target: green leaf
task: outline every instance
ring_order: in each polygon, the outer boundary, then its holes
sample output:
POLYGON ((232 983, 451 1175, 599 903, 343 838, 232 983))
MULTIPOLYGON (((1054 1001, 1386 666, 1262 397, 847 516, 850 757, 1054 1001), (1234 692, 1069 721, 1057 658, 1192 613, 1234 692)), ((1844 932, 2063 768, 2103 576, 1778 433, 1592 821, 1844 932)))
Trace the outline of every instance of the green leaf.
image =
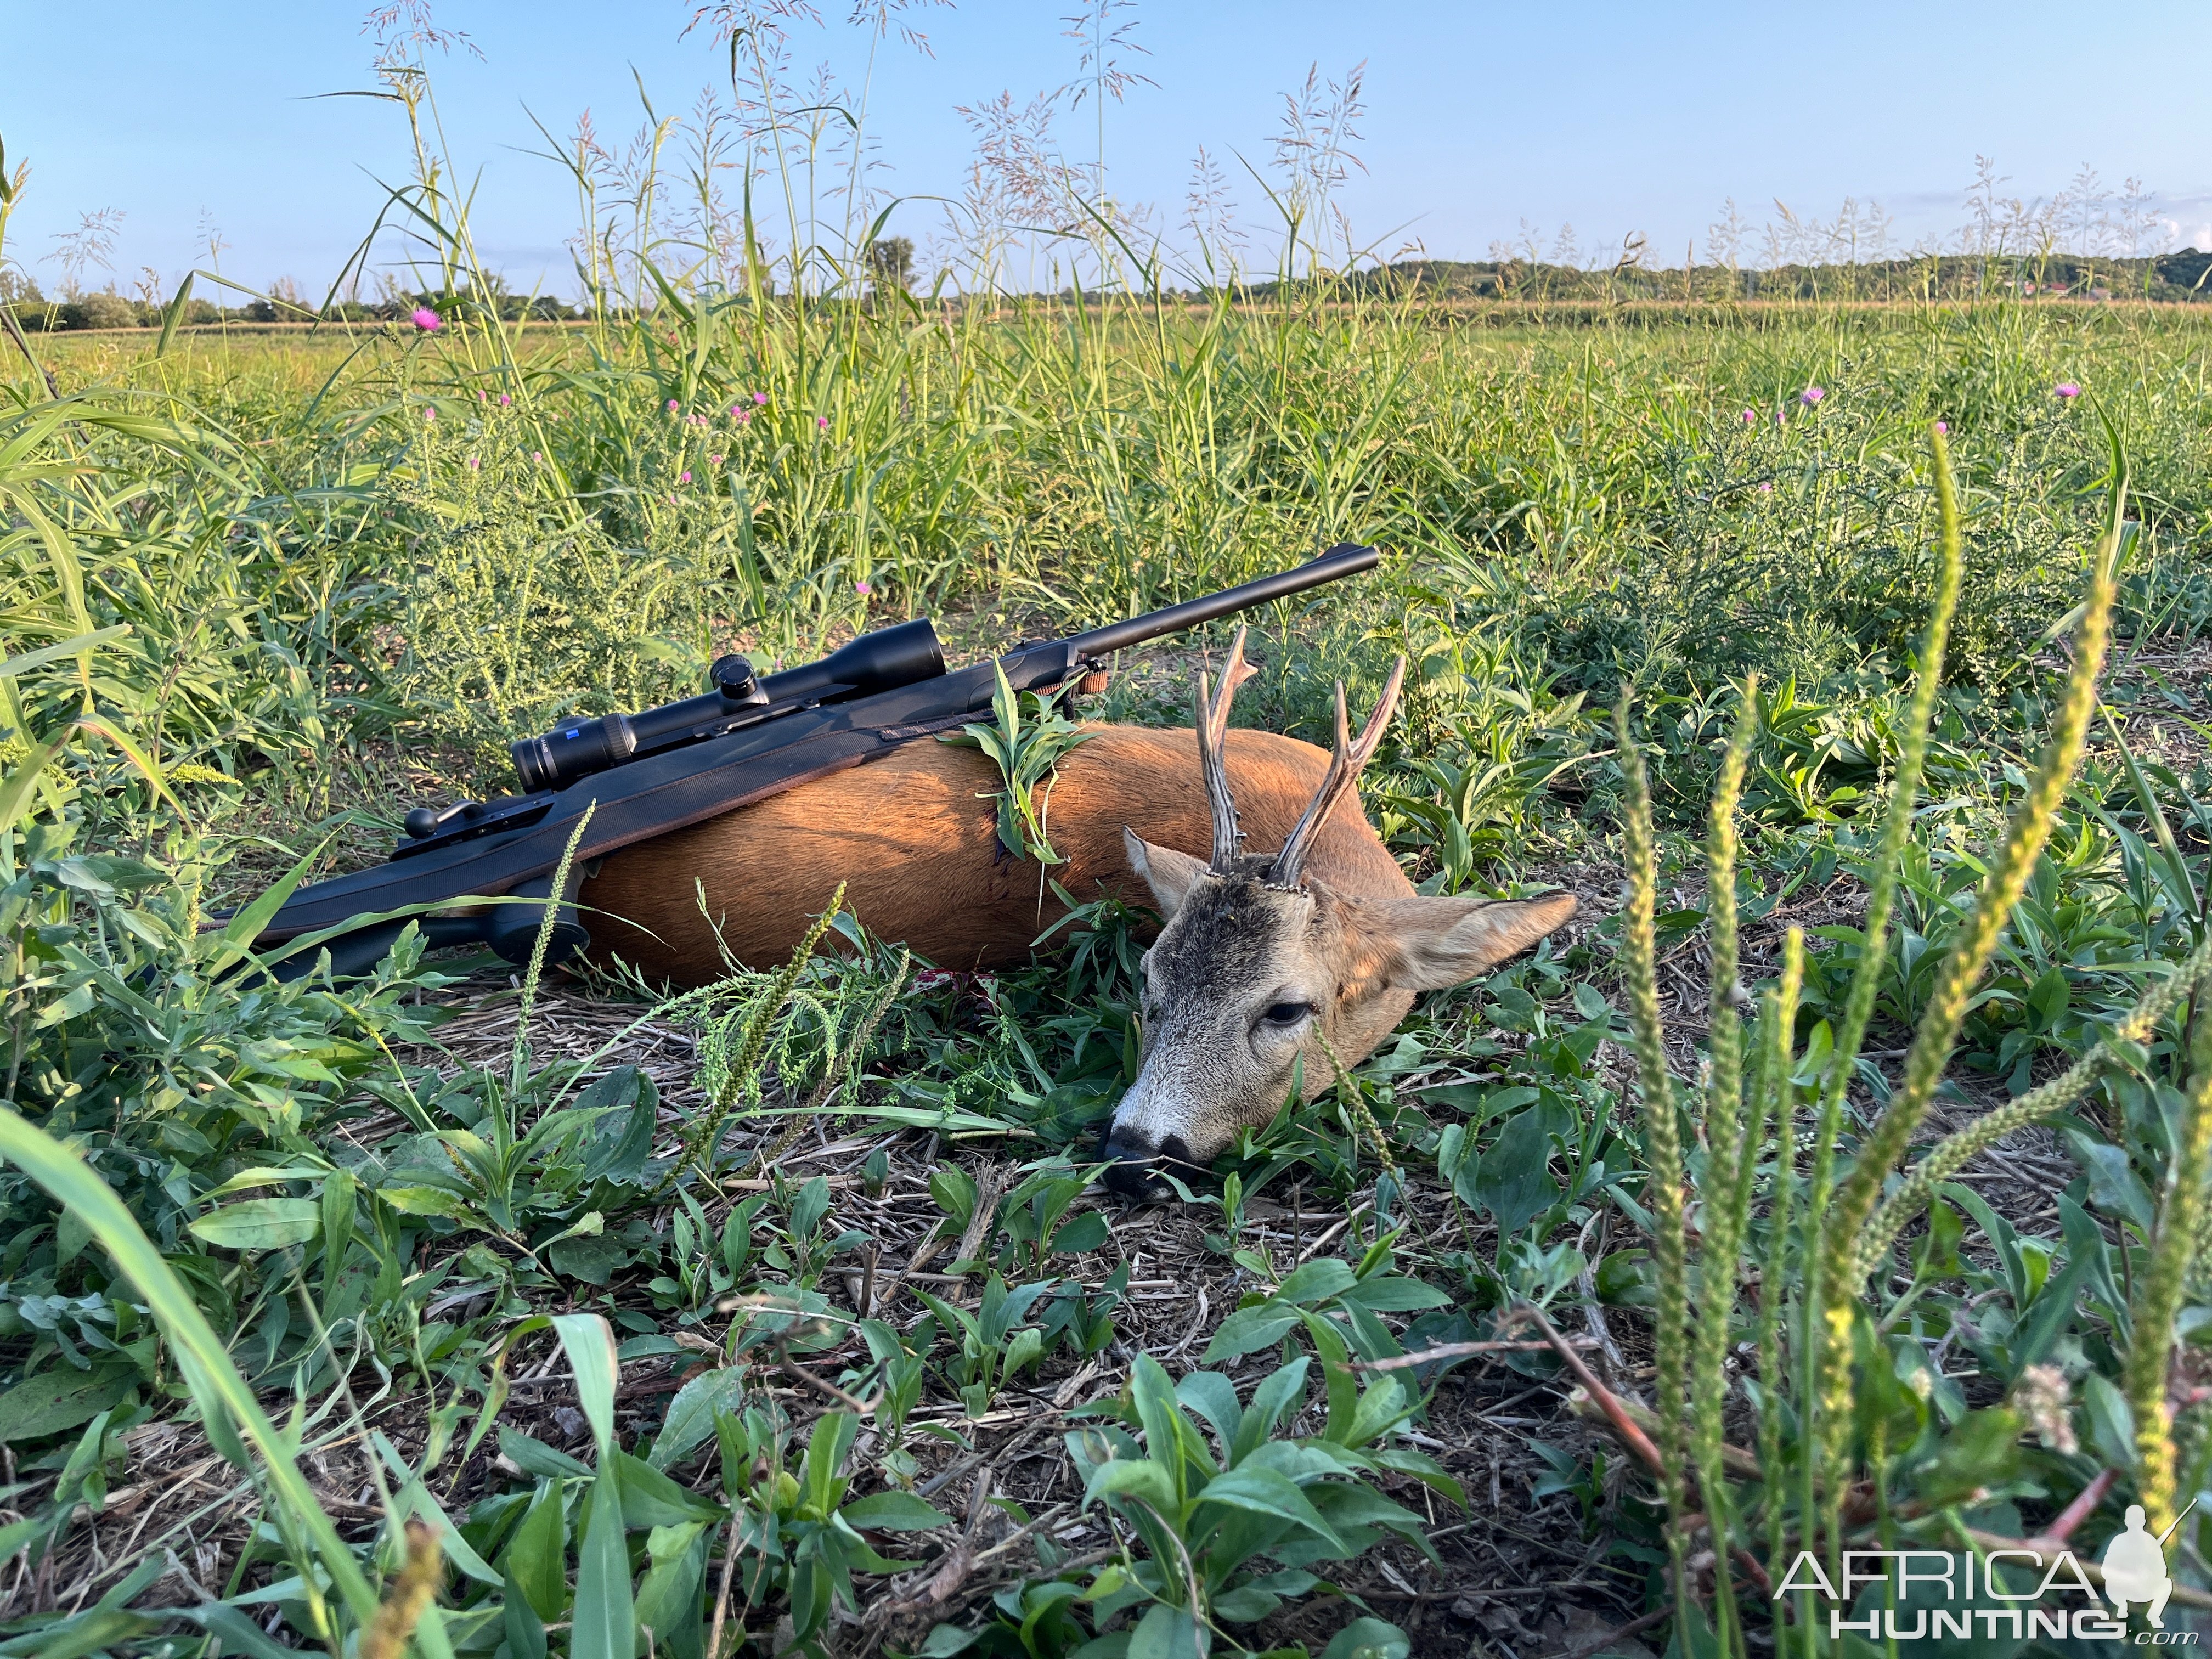
POLYGON ((650 1079, 634 1066, 624 1065, 599 1079, 578 1097, 574 1109, 598 1113, 584 1149, 584 1174, 587 1181, 603 1178, 635 1183, 641 1175, 658 1126, 658 1093, 650 1079))
POLYGON ((1124 1495, 1139 1499, 1165 1516, 1173 1516, 1181 1507, 1175 1483, 1167 1468, 1150 1459, 1115 1458, 1097 1466, 1085 1486, 1085 1504, 1097 1498, 1124 1495))
POLYGON ((1214 1478, 1196 1496, 1195 1502, 1232 1507, 1285 1521, 1316 1535, 1334 1547, 1342 1547, 1342 1540, 1297 1486, 1273 1470, 1246 1464, 1214 1478))
POLYGON ((613 1449, 615 1397, 619 1364, 611 1329, 603 1316, 589 1314, 569 1314, 553 1316, 552 1324, 570 1361, 574 1374, 580 1410, 592 1428, 602 1466, 613 1449))
POLYGON ((839 1478, 844 1458, 858 1432, 858 1418, 854 1413, 839 1411, 828 1413, 817 1420, 811 1433, 799 1477, 805 1503, 815 1516, 824 1519, 836 1510, 846 1482, 839 1478))
POLYGON ((1091 1210, 1084 1212, 1072 1218, 1052 1237, 1051 1252, 1059 1255, 1073 1255, 1097 1249, 1104 1244, 1111 1235, 1106 1216, 1102 1212, 1091 1210))
POLYGON ((88 1375, 58 1364, 35 1374, 0 1395, 0 1443, 35 1439, 76 1427, 122 1401, 137 1381, 133 1371, 101 1371, 88 1375))
POLYGON ((1126 1659, 1203 1659, 1207 1651, 1195 1614, 1191 1609, 1156 1601, 1130 1634, 1126 1659))
POLYGON ((527 1474, 541 1479, 562 1479, 591 1474, 591 1467, 566 1453, 519 1431, 501 1425, 499 1430, 500 1454, 527 1474))
POLYGON ((1294 1307, 1265 1304, 1237 1310, 1222 1322, 1202 1356, 1204 1364, 1236 1358, 1273 1346, 1301 1322, 1299 1311, 1294 1307))
POLYGON ((568 1602, 566 1564, 568 1537, 564 1495, 557 1480, 544 1484, 517 1528, 501 1559, 510 1601, 519 1594, 541 1624, 538 1646, 544 1647, 542 1624, 558 1621, 568 1602))
POLYGON ((1337 1258, 1321 1258, 1304 1263, 1291 1273, 1274 1291, 1272 1300, 1286 1304, 1312 1306, 1342 1294, 1358 1281, 1352 1266, 1337 1258))
POLYGON ((522 1587, 510 1577, 504 1586, 501 1605, 501 1628, 509 1659, 546 1659, 547 1647, 544 1620, 532 1604, 522 1587))
POLYGON ((589 1285, 604 1285, 630 1260, 632 1251, 620 1238, 597 1232, 564 1237, 552 1243, 546 1250, 546 1260, 556 1273, 589 1285))
POLYGON ((408 1215, 453 1218, 466 1215, 469 1206, 462 1195, 441 1188, 416 1185, 377 1188, 377 1197, 395 1210, 408 1215))
POLYGON ((670 1404, 661 1431, 656 1437, 648 1460, 653 1468, 665 1471, 714 1436, 715 1411, 737 1411, 744 1396, 744 1371, 740 1367, 721 1367, 697 1372, 684 1383, 670 1404))
POLYGON ((720 1519, 726 1511, 692 1493, 645 1462, 616 1449, 602 1458, 600 1474, 602 1482, 611 1477, 619 1483, 625 1528, 670 1527, 720 1519))
POLYGON ((1400 1274, 1376 1274, 1343 1293, 1345 1302, 1355 1302, 1371 1312, 1409 1311, 1449 1304, 1451 1298, 1448 1294, 1417 1279, 1400 1274))
POLYGON ((224 1206, 189 1224, 189 1231, 204 1242, 222 1248, 243 1251, 270 1249, 308 1243, 317 1237, 321 1228, 321 1206, 317 1200, 283 1198, 250 1200, 224 1206))
POLYGON ((1501 1236, 1516 1234, 1557 1198, 1558 1188, 1547 1169, 1551 1146, 1545 1112, 1526 1109, 1510 1119, 1495 1143, 1482 1155, 1475 1183, 1478 1201, 1494 1218, 1501 1236))
POLYGON ((1410 1640, 1395 1626, 1373 1617, 1361 1617, 1341 1629, 1324 1650, 1321 1659, 1408 1659, 1411 1650, 1410 1640))
POLYGON ((1213 1597, 1210 1609, 1214 1618, 1237 1623, 1253 1623, 1267 1618, 1282 1605, 1281 1599, 1270 1592, 1250 1584, 1247 1584, 1213 1597))
POLYGON ((2083 1398, 2091 1444, 2105 1468, 2124 1471, 2135 1468, 2139 1456, 2132 1408, 2118 1388, 2101 1373, 2091 1370, 2083 1380, 2083 1398))
MULTIPOLYGON (((569 1644, 570 1659, 633 1659, 635 1638, 630 1566, 618 1489, 613 1481, 603 1479, 594 1482, 587 1499, 587 1513, 580 1551, 569 1644)), ((568 1316, 580 1320, 596 1316, 568 1316)))
POLYGON ((889 1531, 920 1531, 950 1523, 950 1518, 920 1498, 904 1491, 887 1490, 846 1504, 841 1511, 842 1517, 853 1527, 889 1531))

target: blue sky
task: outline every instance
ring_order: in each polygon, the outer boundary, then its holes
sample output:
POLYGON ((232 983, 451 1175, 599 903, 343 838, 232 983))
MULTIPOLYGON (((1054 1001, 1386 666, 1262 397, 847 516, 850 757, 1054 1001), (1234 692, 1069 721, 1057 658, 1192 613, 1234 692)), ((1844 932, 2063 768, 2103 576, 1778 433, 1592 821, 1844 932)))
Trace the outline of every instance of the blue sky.
MULTIPOLYGON (((1468 5, 1306 0, 1144 0, 1119 16, 1151 54, 1126 60, 1152 80, 1107 109, 1108 183, 1121 198, 1153 204, 1166 228, 1181 217, 1194 153, 1201 143, 1229 169, 1243 218, 1266 248, 1265 200, 1236 157, 1264 170, 1288 88, 1365 64, 1363 162, 1339 193, 1358 240, 1387 252, 1416 240, 1435 257, 1477 258, 1530 222, 1547 249, 1567 222, 1587 253, 1641 231, 1659 262, 1678 264, 1732 196, 1755 232, 1780 198, 1800 215, 1830 218, 1845 197, 1881 202, 1903 245, 1961 225, 1977 154, 1996 158, 2007 196, 2049 197, 2087 163, 2115 190, 2131 174, 2154 191, 2159 246, 2212 246, 2212 6, 2197 0, 2142 0, 2097 12, 2054 0, 1929 3, 1468 5)), ((203 226, 220 229, 224 270, 257 285, 286 274, 313 290, 346 257, 407 163, 403 128, 387 105, 313 94, 368 87, 369 48, 356 6, 237 0, 197 9, 84 0, 65 27, 12 28, 0 75, 0 140, 33 171, 5 252, 55 287, 54 237, 96 208, 123 211, 113 274, 126 290, 146 265, 167 282, 204 258, 203 226)), ((524 152, 542 146, 525 107, 561 132, 587 108, 603 136, 627 137, 641 114, 633 70, 667 115, 726 78, 726 60, 703 33, 681 39, 690 4, 442 0, 435 16, 481 48, 434 60, 434 83, 455 158, 478 179, 474 219, 480 246, 519 283, 567 290, 574 195, 562 172, 524 152)), ((1080 48, 1061 33, 1073 0, 965 0, 955 9, 910 10, 934 56, 886 40, 874 66, 867 124, 880 146, 877 188, 915 198, 957 194, 974 144, 957 110, 1010 90, 1018 103, 1072 78, 1080 48)), ((829 63, 851 89, 866 67, 865 41, 829 0, 830 26, 793 31, 795 66, 829 63)), ((1097 136, 1087 105, 1055 125, 1068 159, 1090 162, 1097 136)), ((915 199, 891 222, 927 247, 943 223, 941 210, 915 199)))

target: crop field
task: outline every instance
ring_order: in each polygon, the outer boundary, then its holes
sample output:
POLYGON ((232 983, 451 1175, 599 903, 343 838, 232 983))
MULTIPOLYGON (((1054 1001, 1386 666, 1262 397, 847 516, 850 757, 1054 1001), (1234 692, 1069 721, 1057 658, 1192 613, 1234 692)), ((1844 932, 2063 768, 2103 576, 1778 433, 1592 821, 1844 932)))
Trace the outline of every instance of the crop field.
MULTIPOLYGON (((2091 1565, 2133 1504, 2170 1543, 2172 1632, 2212 1609, 2211 1022, 2196 1018, 2212 900, 2212 317, 2191 306, 1979 303, 1514 314, 1316 287, 1261 303, 1154 295, 873 305, 702 292, 552 331, 469 316, 303 330, 0 337, 0 1650, 9 1654, 757 1659, 773 1654, 1620 1656, 1856 1652, 1795 1562, 1872 1549, 2026 1549, 1990 1580, 2033 1588, 2065 1546, 2091 1565), (1248 617, 1258 668, 1236 721, 1327 744, 1334 682, 1364 710, 1401 653, 1413 669, 1362 804, 1423 892, 1577 896, 1577 920, 1485 980, 1432 995, 1330 1092, 1243 1134, 1180 1203, 1126 1206, 1093 1182, 1099 1130, 1136 1069, 1146 913, 1073 894, 1027 969, 939 972, 848 915, 803 961, 735 963, 709 993, 676 996, 615 964, 528 974, 404 939, 369 980, 252 972, 257 895, 380 860, 410 807, 512 787, 504 744, 558 720, 689 696, 718 651, 796 665, 873 626, 933 615, 959 661, 1230 586, 1347 539, 1386 550, 1376 572, 1248 617)), ((1087 718, 1188 726, 1189 669, 1228 626, 1125 657, 1087 718)), ((2093 1650, 1998 1623, 1957 1654, 2093 1650)), ((1859 1589, 1846 1620, 1911 1612, 1888 1580, 1859 1589)))

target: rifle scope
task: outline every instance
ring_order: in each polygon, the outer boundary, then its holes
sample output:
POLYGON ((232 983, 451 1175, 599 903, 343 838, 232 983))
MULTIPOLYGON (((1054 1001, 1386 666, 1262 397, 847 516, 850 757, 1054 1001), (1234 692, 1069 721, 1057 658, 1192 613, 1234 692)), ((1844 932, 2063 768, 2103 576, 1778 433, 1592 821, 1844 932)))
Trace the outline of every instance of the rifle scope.
POLYGON ((942 649, 931 622, 924 617, 861 635, 821 660, 776 674, 758 677, 747 658, 733 655, 718 659, 708 672, 714 690, 631 714, 616 714, 570 724, 511 746, 518 778, 526 791, 559 790, 585 777, 641 757, 728 732, 799 706, 848 701, 940 677, 947 672, 942 649))

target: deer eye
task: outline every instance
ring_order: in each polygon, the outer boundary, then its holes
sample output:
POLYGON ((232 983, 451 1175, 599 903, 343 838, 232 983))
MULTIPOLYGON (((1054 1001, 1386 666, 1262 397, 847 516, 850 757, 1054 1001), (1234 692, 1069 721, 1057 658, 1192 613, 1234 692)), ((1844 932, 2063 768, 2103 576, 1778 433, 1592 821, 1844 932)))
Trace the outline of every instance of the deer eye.
POLYGON ((1285 1001, 1270 1006, 1262 1016, 1265 1024, 1280 1028, 1294 1025, 1310 1016, 1314 1010, 1310 1003, 1285 1001))

